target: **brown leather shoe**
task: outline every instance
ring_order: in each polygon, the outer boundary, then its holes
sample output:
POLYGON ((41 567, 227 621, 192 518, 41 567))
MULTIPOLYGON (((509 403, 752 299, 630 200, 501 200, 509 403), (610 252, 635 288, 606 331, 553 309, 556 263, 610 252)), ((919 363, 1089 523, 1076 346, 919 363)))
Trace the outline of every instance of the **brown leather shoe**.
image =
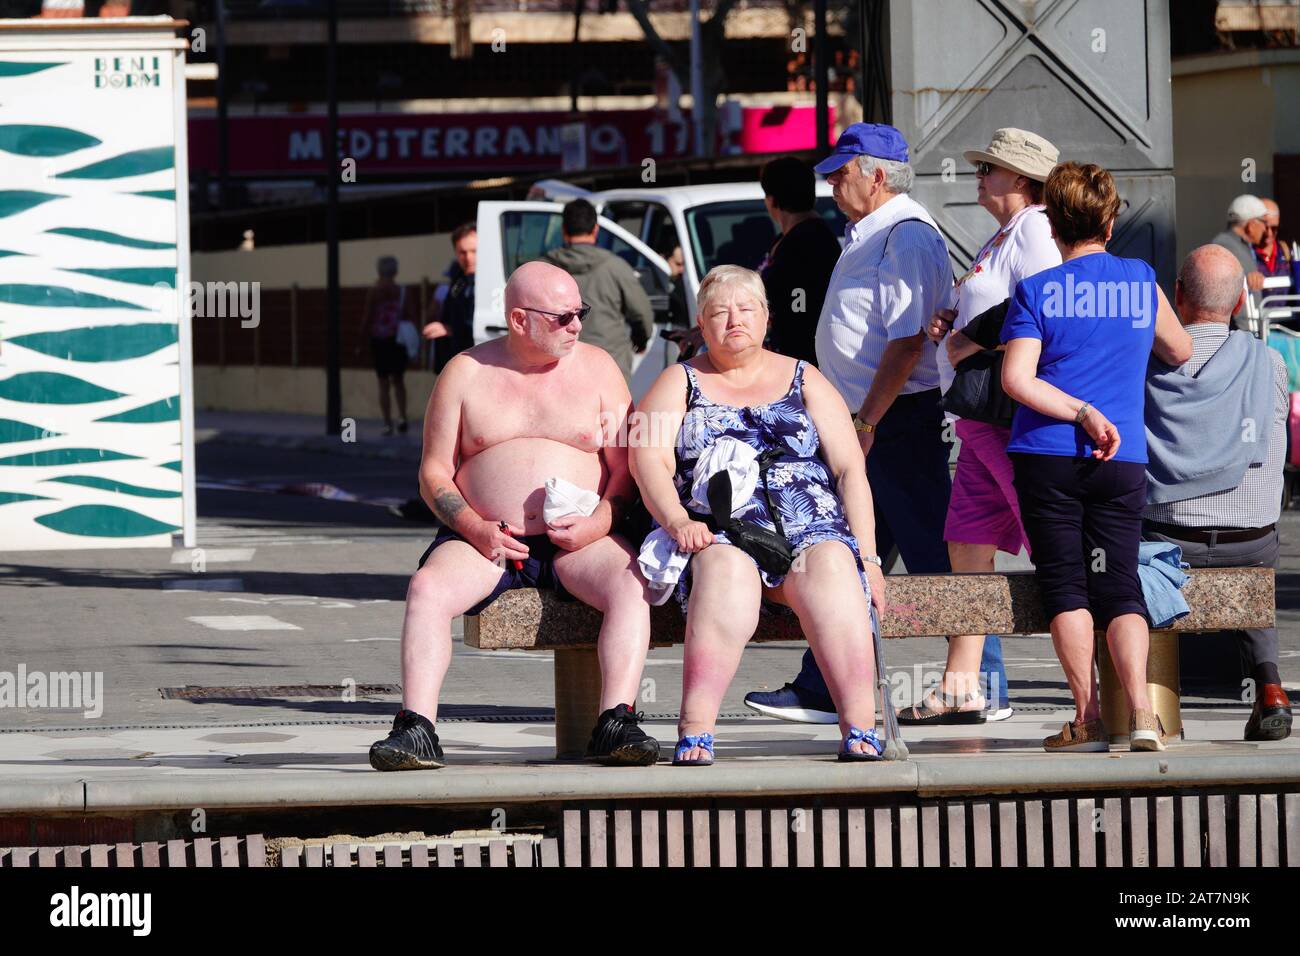
POLYGON ((1244 739, 1248 741, 1272 741, 1286 739, 1291 733, 1292 717, 1290 701, 1280 684, 1262 684, 1245 728, 1244 739))
POLYGON ((1044 750, 1050 753, 1057 752, 1107 752, 1109 748, 1109 738, 1102 719, 1095 719, 1079 725, 1069 722, 1064 724, 1060 733, 1044 739, 1043 744, 1044 750))

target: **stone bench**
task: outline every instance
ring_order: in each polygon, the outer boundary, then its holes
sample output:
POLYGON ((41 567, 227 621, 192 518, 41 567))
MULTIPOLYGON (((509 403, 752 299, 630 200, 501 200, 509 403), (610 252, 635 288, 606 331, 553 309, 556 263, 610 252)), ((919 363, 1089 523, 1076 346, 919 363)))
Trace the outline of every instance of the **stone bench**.
MULTIPOLYGON (((602 614, 581 602, 557 600, 551 592, 523 589, 505 593, 480 614, 465 617, 464 644, 483 650, 534 650, 554 652, 557 757, 582 753, 598 712, 600 675, 595 646, 602 614)), ((888 577, 888 609, 881 622, 883 638, 899 638, 964 634, 1033 635, 1049 631, 1033 572, 988 574, 896 575, 888 577)), ((1153 631, 1148 673, 1154 704, 1171 736, 1180 734, 1177 634, 1275 626, 1274 571, 1267 568, 1192 569, 1183 593, 1192 612, 1167 629, 1153 631)), ((1099 664, 1104 715, 1108 728, 1128 730, 1127 707, 1100 640, 1099 664)), ((651 609, 652 647, 683 643, 686 623, 675 601, 651 609)), ((793 615, 763 615, 752 641, 803 640, 802 630, 793 615)))

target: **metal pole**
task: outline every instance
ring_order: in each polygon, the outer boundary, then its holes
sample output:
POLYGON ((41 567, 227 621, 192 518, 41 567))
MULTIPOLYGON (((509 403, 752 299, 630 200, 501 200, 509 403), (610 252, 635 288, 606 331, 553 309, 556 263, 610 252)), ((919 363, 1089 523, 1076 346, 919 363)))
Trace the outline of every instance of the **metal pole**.
POLYGON ((814 57, 815 79, 817 147, 819 152, 825 152, 830 147, 829 126, 829 102, 828 98, 829 68, 826 38, 827 26, 827 0, 815 0, 814 9, 815 24, 814 57))
POLYGON ((575 0, 574 19, 574 30, 572 46, 572 60, 570 82, 571 113, 575 114, 575 119, 578 112, 578 101, 582 70, 582 59, 579 53, 581 22, 586 0, 575 0))
POLYGON ((692 118, 694 153, 696 157, 705 155, 703 124, 703 101, 704 97, 703 84, 702 47, 700 16, 700 0, 691 0, 690 5, 691 28, 690 41, 690 70, 692 105, 692 118))
MULTIPOLYGON (((217 112, 218 164, 218 208, 224 209, 226 204, 229 169, 228 124, 228 97, 226 81, 226 48, 225 23, 226 19, 225 0, 216 0, 215 9, 215 18, 217 73, 216 84, 217 112)), ((209 200, 206 194, 201 198, 201 208, 206 208, 209 200)))
POLYGON ((341 433, 341 397, 340 364, 341 340, 339 268, 339 231, 338 190, 340 174, 338 143, 338 112, 337 61, 338 19, 337 0, 328 0, 327 82, 328 124, 327 143, 324 152, 327 165, 326 243, 327 247, 327 434, 336 435, 341 433))
POLYGON ((871 93, 872 89, 870 73, 871 54, 870 56, 869 24, 871 0, 859 0, 858 9, 861 79, 859 90, 859 97, 863 112, 863 122, 875 122, 875 117, 872 113, 871 93))

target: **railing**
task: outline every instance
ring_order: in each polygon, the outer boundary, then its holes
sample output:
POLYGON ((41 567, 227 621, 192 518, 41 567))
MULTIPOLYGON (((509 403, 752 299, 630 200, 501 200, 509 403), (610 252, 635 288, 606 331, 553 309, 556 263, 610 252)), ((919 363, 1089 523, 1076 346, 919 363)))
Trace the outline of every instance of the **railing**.
MULTIPOLYGON (((338 0, 339 16, 345 18, 370 18, 433 15, 451 17, 453 12, 453 0, 338 0)), ((227 17, 231 19, 247 19, 322 18, 327 11, 327 0, 225 0, 227 17)), ((472 15, 492 13, 557 13, 574 14, 575 0, 471 0, 472 15)), ((688 12, 691 0, 653 0, 646 4, 653 13, 688 12)), ((216 0, 192 0, 190 14, 192 19, 205 22, 213 19, 216 0)), ((586 0, 583 16, 598 16, 612 6, 622 13, 626 8, 624 3, 608 4, 601 0, 586 0)), ((737 8, 784 8, 784 0, 746 0, 737 8)))

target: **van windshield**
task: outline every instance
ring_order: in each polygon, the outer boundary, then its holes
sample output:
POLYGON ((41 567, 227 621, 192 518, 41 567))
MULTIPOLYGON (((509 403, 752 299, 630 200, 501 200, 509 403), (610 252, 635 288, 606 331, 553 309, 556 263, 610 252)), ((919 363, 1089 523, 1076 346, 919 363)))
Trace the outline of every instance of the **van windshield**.
MULTIPOLYGON (((712 203, 688 209, 685 216, 695 266, 700 279, 716 265, 733 264, 752 269, 756 268, 770 248, 777 234, 775 225, 767 212, 763 199, 754 199, 712 203)), ((842 236, 847 219, 836 205, 832 197, 817 197, 816 209, 831 227, 836 236, 842 236)))

